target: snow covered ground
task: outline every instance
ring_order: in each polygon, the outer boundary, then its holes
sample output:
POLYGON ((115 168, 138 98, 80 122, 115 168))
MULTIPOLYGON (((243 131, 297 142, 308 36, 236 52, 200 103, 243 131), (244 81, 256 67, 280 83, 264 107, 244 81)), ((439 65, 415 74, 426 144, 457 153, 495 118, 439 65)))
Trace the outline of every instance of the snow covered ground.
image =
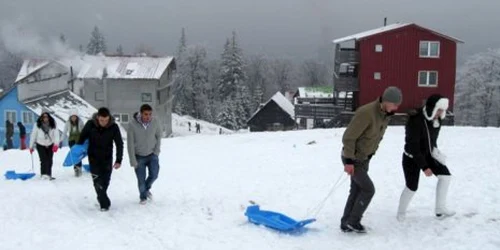
MULTIPOLYGON (((135 175, 126 158, 122 168, 113 173, 109 194, 112 201, 111 211, 105 213, 98 211, 89 173, 76 179, 71 168, 62 168, 61 164, 68 149, 64 148, 56 154, 54 168, 55 181, 51 182, 35 178, 24 182, 0 180, 0 194, 2 198, 0 210, 0 249, 202 249, 206 250, 235 249, 315 249, 500 249, 500 187, 499 152, 500 130, 491 128, 443 128, 439 144, 449 157, 449 166, 455 178, 450 190, 449 204, 457 210, 457 216, 441 221, 433 218, 435 178, 421 177, 419 190, 409 208, 407 221, 403 223, 396 222, 395 216, 399 196, 404 184, 400 165, 404 131, 402 127, 390 127, 377 154, 373 159, 370 170, 377 192, 362 222, 372 230, 368 234, 362 235, 340 233, 339 222, 348 191, 348 181, 344 181, 326 202, 315 223, 310 224, 306 232, 299 234, 280 234, 275 231, 247 223, 244 211, 250 199, 259 203, 262 209, 278 211, 297 219, 304 219, 310 216, 310 210, 323 200, 335 181, 343 174, 339 154, 343 129, 264 133, 251 133, 216 136, 204 135, 165 139, 162 148, 160 177, 153 188, 154 202, 139 206, 135 175)), ((13 168, 19 171, 29 170, 31 163, 28 151, 0 151, 0 167, 2 171, 13 168)))
POLYGON ((193 118, 189 116, 181 116, 177 114, 173 113, 172 116, 172 120, 173 136, 176 137, 181 136, 200 135, 196 133, 196 129, 195 124, 198 123, 202 126, 200 130, 201 134, 219 134, 219 129, 222 128, 222 134, 230 134, 234 133, 233 131, 222 127, 215 124, 193 118), (188 122, 192 123, 191 124, 191 131, 189 130, 189 126, 188 122))

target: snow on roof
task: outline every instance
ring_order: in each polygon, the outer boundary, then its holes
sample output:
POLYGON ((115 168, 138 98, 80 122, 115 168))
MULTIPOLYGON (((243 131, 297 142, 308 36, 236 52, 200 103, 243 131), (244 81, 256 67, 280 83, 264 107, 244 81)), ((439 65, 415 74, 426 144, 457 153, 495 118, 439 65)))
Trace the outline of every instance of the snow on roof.
POLYGON ((115 57, 93 56, 84 56, 85 65, 82 68, 77 77, 81 79, 85 78, 96 79, 102 79, 104 70, 106 68, 107 78, 116 79, 160 79, 170 64, 173 60, 173 57, 160 57, 156 58, 150 57, 115 57))
MULTIPOLYGON (((78 114, 81 119, 85 122, 92 118, 93 114, 97 112, 97 109, 77 95, 70 91, 66 90, 49 96, 26 102, 25 105, 31 110, 39 116, 44 112, 49 112, 54 118, 56 122, 57 128, 61 131, 63 130, 66 122, 69 118, 72 110, 74 109, 78 110, 78 114)), ((122 137, 126 138, 126 133, 123 127, 119 124, 120 129, 122 133, 122 137)))
POLYGON ((294 119, 295 115, 294 114, 294 105, 288 100, 287 100, 285 96, 278 91, 275 95, 274 95, 264 104, 256 111, 252 114, 252 116, 246 121, 249 121, 257 114, 266 106, 272 101, 273 101, 283 110, 288 114, 290 115, 291 119, 294 119))
POLYGON ((28 60, 24 60, 21 68, 19 71, 15 82, 18 82, 24 79, 35 72, 48 65, 50 62, 49 60, 39 59, 32 59, 28 60))
POLYGON ((436 35, 441 36, 454 41, 457 42, 463 43, 464 42, 458 39, 438 32, 427 28, 422 27, 413 23, 395 23, 393 24, 387 25, 382 27, 362 32, 352 35, 340 38, 333 40, 333 43, 341 43, 354 40, 358 40, 371 36, 393 30, 412 25, 418 26, 416 27, 426 30, 435 34, 436 35))
POLYGON ((333 98, 333 86, 320 86, 318 87, 299 87, 298 90, 298 96, 301 98, 333 98))

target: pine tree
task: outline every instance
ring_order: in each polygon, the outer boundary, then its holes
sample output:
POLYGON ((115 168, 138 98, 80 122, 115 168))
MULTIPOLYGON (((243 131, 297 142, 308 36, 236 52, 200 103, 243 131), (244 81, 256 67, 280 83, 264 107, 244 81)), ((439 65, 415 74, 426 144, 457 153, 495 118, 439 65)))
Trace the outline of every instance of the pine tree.
POLYGON ((61 43, 62 44, 66 44, 67 41, 64 34, 61 33, 59 39, 61 43))
POLYGON ((124 55, 123 48, 121 44, 117 47, 117 50, 116 51, 117 55, 122 56, 124 55))
POLYGON ((216 123, 219 125, 229 129, 234 130, 238 128, 235 116, 235 104, 232 98, 228 98, 221 106, 221 110, 218 113, 217 117, 216 118, 216 123))
POLYGON ((175 112, 180 115, 184 115, 190 113, 188 109, 189 104, 188 103, 189 93, 192 92, 188 85, 188 79, 187 61, 185 57, 186 51, 187 49, 185 29, 183 27, 178 48, 176 61, 177 67, 176 76, 173 88, 174 94, 174 98, 173 103, 175 112))
POLYGON ((231 66, 231 43, 229 39, 227 39, 224 48, 223 52, 221 56, 220 77, 218 84, 218 89, 219 97, 223 100, 232 97, 235 93, 236 87, 234 84, 233 76, 233 72, 231 66))
POLYGON ((103 35, 99 30, 99 29, 96 25, 91 33, 91 37, 87 46, 87 54, 94 55, 101 53, 105 53, 107 49, 105 39, 103 35))
POLYGON ((179 44, 177 52, 177 58, 180 59, 184 54, 187 48, 187 40, 185 32, 185 28, 182 28, 181 35, 181 37, 179 41, 179 44))

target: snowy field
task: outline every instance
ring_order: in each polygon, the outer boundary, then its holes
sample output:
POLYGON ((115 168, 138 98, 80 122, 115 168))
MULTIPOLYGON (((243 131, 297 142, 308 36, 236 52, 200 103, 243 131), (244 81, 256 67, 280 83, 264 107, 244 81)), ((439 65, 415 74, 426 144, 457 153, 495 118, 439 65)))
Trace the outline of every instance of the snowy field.
MULTIPOLYGON (((223 135, 201 135, 165 139, 162 147, 160 176, 153 189, 154 202, 139 206, 135 175, 125 156, 123 167, 113 173, 109 193, 112 203, 110 212, 100 212, 96 207, 96 201, 89 173, 75 179, 72 168, 62 168, 61 164, 68 149, 64 148, 56 154, 54 168, 55 182, 43 181, 36 177, 27 181, 14 181, 0 180, 0 195, 2 199, 0 211, 0 249, 142 249, 198 249, 209 250, 232 249, 291 249, 295 250, 346 249, 500 249, 500 144, 500 130, 491 128, 443 128, 439 145, 448 156, 450 169, 455 176, 450 189, 449 205, 457 211, 457 215, 442 221, 435 219, 433 215, 436 178, 421 175, 420 186, 409 208, 406 221, 400 224, 395 217, 399 196, 404 184, 401 163, 404 132, 403 127, 390 127, 369 170, 376 187, 376 194, 362 222, 371 229, 368 234, 341 233, 339 229, 339 222, 347 195, 349 182, 345 180, 328 200, 315 221, 301 234, 284 234, 248 223, 243 213, 250 199, 259 203, 262 209, 278 211, 297 219, 304 219, 312 216, 310 211, 324 199, 334 182, 344 175, 339 157, 343 129, 223 135)), ((28 151, 12 150, 0 153, 1 173, 8 169, 23 171, 30 169, 31 163, 28 151)), ((35 153, 35 172, 39 170, 35 153)))
POLYGON ((199 123, 201 126, 200 130, 201 134, 219 134, 221 127, 222 129, 222 134, 230 134, 234 133, 233 131, 222 127, 212 123, 201 120, 196 119, 189 116, 181 116, 177 114, 173 113, 172 116, 172 121, 173 135, 174 137, 181 136, 200 135, 196 133, 196 128, 194 124, 199 123), (191 130, 189 130, 189 121, 191 124, 191 130))

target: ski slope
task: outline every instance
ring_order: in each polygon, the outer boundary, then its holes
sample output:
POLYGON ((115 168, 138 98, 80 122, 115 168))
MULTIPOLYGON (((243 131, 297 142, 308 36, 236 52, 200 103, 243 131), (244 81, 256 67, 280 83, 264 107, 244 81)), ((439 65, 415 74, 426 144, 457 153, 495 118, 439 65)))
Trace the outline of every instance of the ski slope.
MULTIPOLYGON (((68 149, 64 148, 56 154, 53 172, 57 180, 51 182, 35 178, 24 182, 0 180, 0 194, 2 198, 0 210, 0 249, 198 249, 209 250, 232 249, 292 249, 296 250, 367 249, 383 250, 390 249, 500 249, 500 187, 499 152, 500 130, 492 128, 443 128, 438 144, 448 156, 450 169, 455 177, 450 188, 449 205, 457 211, 457 216, 440 221, 433 217, 436 177, 427 178, 422 174, 418 191, 409 207, 406 221, 400 224, 395 217, 399 196, 404 184, 401 163, 404 132, 403 127, 390 127, 387 132, 377 154, 372 161, 370 172, 376 188, 376 194, 362 221, 370 230, 368 234, 346 234, 339 231, 339 222, 347 195, 349 182, 345 179, 339 157, 343 129, 335 129, 266 133, 251 133, 216 136, 208 135, 180 137, 165 139, 162 146, 160 177, 153 187, 154 201, 140 206, 135 176, 126 156, 122 168, 113 173, 109 193, 112 204, 109 212, 100 212, 96 206, 96 200, 89 173, 75 179, 72 168, 62 168, 61 164, 68 149), (259 203, 261 208, 284 213, 296 219, 305 219, 312 216, 311 210, 321 202, 339 176, 341 184, 330 197, 316 217, 318 221, 307 226, 308 230, 299 234, 282 234, 247 222, 244 212, 249 200, 259 203)), ((11 168, 21 171, 29 170, 31 163, 28 151, 0 151, 0 164, 2 173, 11 168)))
POLYGON ((198 123, 201 125, 200 134, 219 134, 222 128, 222 134, 230 134, 234 133, 233 131, 209 122, 203 120, 199 120, 194 118, 190 116, 183 116, 173 113, 172 116, 172 131, 174 137, 183 136, 197 135, 196 130, 195 124, 198 123), (189 130, 189 121, 191 124, 191 130, 189 130))

